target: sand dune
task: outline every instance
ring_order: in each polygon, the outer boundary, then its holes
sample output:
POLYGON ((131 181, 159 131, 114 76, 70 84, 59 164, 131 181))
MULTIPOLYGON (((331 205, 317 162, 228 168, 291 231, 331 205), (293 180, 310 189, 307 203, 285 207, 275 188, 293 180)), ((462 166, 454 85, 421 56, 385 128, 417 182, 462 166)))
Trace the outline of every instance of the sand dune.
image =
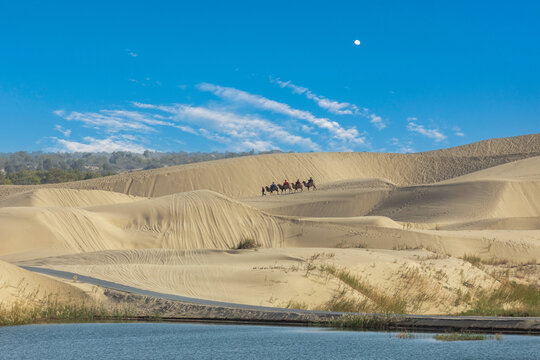
POLYGON ((94 251, 110 249, 154 248, 177 248, 181 249, 210 248, 226 249, 233 248, 243 239, 249 238, 254 239, 263 247, 281 246, 284 238, 278 220, 259 211, 218 194, 208 191, 197 191, 168 196, 160 198, 84 209, 59 207, 53 208, 23 207, 0 207, 0 227, 2 231, 0 246, 0 256, 20 259, 34 256, 41 253, 53 254, 94 251))
POLYGON ((17 266, 1 261, 0 262, 0 304, 7 305, 15 303, 23 303, 42 300, 45 297, 53 297, 59 301, 83 301, 89 299, 88 295, 82 290, 76 287, 54 279, 25 270, 17 266))
POLYGON ((540 156, 530 158, 516 161, 482 170, 470 173, 466 175, 460 176, 450 179, 444 182, 456 182, 478 180, 487 180, 491 179, 506 180, 540 181, 540 156))
POLYGON ((386 216, 398 221, 425 223, 438 223, 443 224, 461 221, 513 217, 533 217, 540 216, 540 197, 531 195, 540 193, 540 182, 519 182, 491 180, 487 181, 476 181, 405 188, 399 189, 380 204, 378 208, 368 214, 386 216))
POLYGON ((137 201, 142 199, 136 197, 107 191, 95 190, 81 190, 48 188, 46 189, 37 189, 11 195, 0 199, 0 207, 87 207, 137 201))
MULTIPOLYGON (((204 189, 211 190, 234 198, 254 196, 259 194, 262 185, 285 179, 293 180, 297 178, 306 179, 313 175, 319 184, 361 178, 381 178, 401 186, 432 183, 452 178, 512 161, 540 155, 540 133, 510 138, 488 140, 460 147, 417 154, 357 153, 322 153, 261 155, 192 164, 124 174, 71 183, 47 185, 47 188, 67 188, 104 190, 146 197, 157 197, 182 192, 204 189)), ((0 197, 23 191, 28 191, 28 187, 0 186, 0 197)))
POLYGON ((267 215, 258 210, 211 191, 196 191, 172 195, 144 201, 94 208, 94 212, 108 218, 110 222, 122 229, 132 236, 138 235, 139 247, 187 249, 208 248, 226 249, 233 248, 243 239, 256 239, 259 244, 264 247, 280 247, 283 243, 283 235, 277 219, 267 215))
POLYGON ((11 259, 86 251, 92 251, 122 248, 124 236, 121 230, 112 226, 103 218, 83 209, 67 208, 54 208, 9 207, 0 209, 0 228, 2 232, 0 236, 0 256, 11 259))
MULTIPOLYGON (((172 250, 142 250, 97 252, 36 260, 26 263, 35 266, 43 266, 60 270, 75 272, 111 281, 115 281, 149 290, 199 298, 257 305, 284 307, 288 305, 305 307, 312 309, 323 308, 336 294, 347 288, 339 279, 318 270, 321 265, 337 266, 348 270, 380 289, 386 289, 408 300, 410 312, 441 313, 452 313, 462 310, 464 306, 454 306, 458 291, 467 292, 467 287, 462 284, 472 283, 480 289, 495 286, 495 281, 484 272, 459 259, 451 258, 432 258, 432 253, 423 250, 409 251, 399 251, 355 249, 270 249, 234 251, 199 250, 186 251, 172 250), (431 294, 432 300, 418 301, 419 295, 428 290, 431 294)), ((352 292, 348 295, 369 300, 371 295, 352 292)))
MULTIPOLYGON (((416 306, 411 305, 410 312, 458 312, 462 307, 453 307, 456 292, 464 292, 463 283, 474 283, 477 288, 497 287, 497 282, 491 274, 458 259, 467 254, 493 262, 530 263, 540 255, 540 134, 491 140, 460 147, 419 154, 325 153, 263 155, 139 172, 80 182, 39 187, 0 187, 0 259, 17 264, 28 264, 72 271, 146 289, 209 299, 260 305, 284 306, 290 301, 303 303, 310 308, 321 307, 345 288, 339 279, 322 273, 322 265, 337 266, 360 276, 382 292, 406 294, 402 279, 414 272, 416 279, 408 296, 412 299, 426 292, 443 294, 416 306), (259 185, 279 179, 311 176, 317 180, 318 190, 260 197, 259 185), (233 251, 243 239, 253 239, 261 246, 258 251, 233 251)), ((13 298, 13 285, 27 275, 22 269, 0 262, 5 274, 0 287, 0 296, 13 298)), ((516 281, 534 281, 536 271, 529 270, 516 281)), ((67 295, 69 289, 53 284, 48 287, 67 295)), ((34 289, 42 280, 31 280, 29 288, 34 289)), ((362 299, 363 295, 351 290, 352 296, 362 299)))

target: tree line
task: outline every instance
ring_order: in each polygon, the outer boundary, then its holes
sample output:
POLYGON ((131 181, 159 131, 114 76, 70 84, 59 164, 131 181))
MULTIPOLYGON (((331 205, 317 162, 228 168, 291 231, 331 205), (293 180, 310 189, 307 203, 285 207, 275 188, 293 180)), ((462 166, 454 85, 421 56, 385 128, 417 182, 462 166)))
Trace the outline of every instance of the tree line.
MULTIPOLYGON (((21 151, 13 153, 0 153, 0 184, 28 185, 56 183, 83 180, 132 171, 152 169, 170 166, 237 157, 254 155, 256 151, 252 150, 248 152, 211 152, 207 153, 201 152, 158 152, 146 151, 142 154, 129 152, 97 153, 61 153, 29 152, 21 151)), ((282 152, 278 150, 267 152, 261 152, 257 154, 282 152)))

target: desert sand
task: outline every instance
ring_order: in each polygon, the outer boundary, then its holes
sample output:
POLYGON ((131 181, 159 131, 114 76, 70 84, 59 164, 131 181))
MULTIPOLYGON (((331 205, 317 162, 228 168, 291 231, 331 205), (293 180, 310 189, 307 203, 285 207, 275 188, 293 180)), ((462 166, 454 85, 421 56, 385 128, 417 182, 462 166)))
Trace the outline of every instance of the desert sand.
POLYGON ((381 311, 381 299, 398 298, 405 302, 403 311, 421 314, 451 314, 466 310, 476 293, 498 288, 502 271, 508 279, 526 284, 538 282, 540 253, 540 134, 494 139, 454 148, 414 154, 342 153, 278 154, 253 156, 130 173, 78 182, 43 186, 0 186, 0 302, 57 294, 64 298, 96 297, 96 291, 85 286, 35 274, 18 267, 26 265, 68 271, 152 291, 243 304, 314 309, 328 309, 337 300, 350 299, 365 305, 366 310, 381 311), (317 190, 260 196, 260 187, 275 181, 304 179, 315 178, 317 190), (244 239, 253 239, 260 248, 237 250, 238 244, 244 239), (354 287, 342 274, 350 274, 364 285, 354 287), (466 260, 471 256, 485 262, 481 267, 466 260))

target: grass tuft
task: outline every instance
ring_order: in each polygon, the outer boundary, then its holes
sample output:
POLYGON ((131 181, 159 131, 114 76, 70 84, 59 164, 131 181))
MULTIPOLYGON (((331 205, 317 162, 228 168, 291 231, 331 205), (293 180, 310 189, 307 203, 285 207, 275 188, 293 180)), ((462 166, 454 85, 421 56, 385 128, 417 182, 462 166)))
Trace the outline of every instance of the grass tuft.
MULTIPOLYGON (((405 313, 407 310, 407 302, 399 296, 389 296, 381 292, 359 277, 346 270, 339 269, 332 265, 322 265, 320 268, 321 272, 329 273, 354 290, 360 293, 375 304, 375 311, 379 311, 385 313, 405 313)), ((343 290, 332 298, 330 302, 329 307, 335 311, 346 311, 355 312, 369 310, 365 308, 367 302, 360 302, 350 299, 345 296, 345 290, 343 290), (339 308, 343 310, 336 310, 339 308)))
POLYGON ((335 328, 347 330, 388 330, 393 322, 391 318, 387 315, 369 315, 354 315, 344 316, 329 322, 328 326, 335 328))
POLYGON ((437 334, 432 337, 436 340, 443 341, 474 341, 487 340, 491 340, 495 339, 495 337, 481 334, 459 333, 453 333, 449 334, 437 334))
POLYGON ((499 288, 493 291, 480 291, 477 295, 472 307, 468 310, 462 313, 462 315, 501 316, 520 317, 535 317, 540 316, 540 287, 537 285, 526 285, 508 281, 503 281, 499 288))
POLYGON ((245 238, 241 240, 237 246, 236 249, 256 249, 260 246, 259 245, 254 239, 250 238, 245 238))
POLYGON ((52 296, 36 302, 19 301, 10 305, 0 304, 0 326, 8 326, 29 324, 33 323, 60 322, 89 322, 99 320, 125 320, 133 317, 133 311, 129 308, 109 308, 99 305, 94 305, 83 303, 63 303, 58 301, 52 296))

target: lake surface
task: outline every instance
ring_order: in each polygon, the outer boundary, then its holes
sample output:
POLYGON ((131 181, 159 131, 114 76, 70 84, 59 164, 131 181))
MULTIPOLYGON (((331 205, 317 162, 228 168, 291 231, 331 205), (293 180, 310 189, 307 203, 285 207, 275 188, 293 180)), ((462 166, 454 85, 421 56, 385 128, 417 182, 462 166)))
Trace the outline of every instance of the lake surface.
POLYGON ((416 334, 416 339, 398 339, 395 333, 338 331, 316 328, 190 324, 153 323, 100 323, 96 324, 72 324, 34 325, 11 327, 0 327, 0 359, 7 359, 181 359, 396 359, 422 360, 427 359, 540 359, 540 337, 507 335, 500 341, 493 340, 462 342, 442 342, 433 340, 433 334, 416 334))

